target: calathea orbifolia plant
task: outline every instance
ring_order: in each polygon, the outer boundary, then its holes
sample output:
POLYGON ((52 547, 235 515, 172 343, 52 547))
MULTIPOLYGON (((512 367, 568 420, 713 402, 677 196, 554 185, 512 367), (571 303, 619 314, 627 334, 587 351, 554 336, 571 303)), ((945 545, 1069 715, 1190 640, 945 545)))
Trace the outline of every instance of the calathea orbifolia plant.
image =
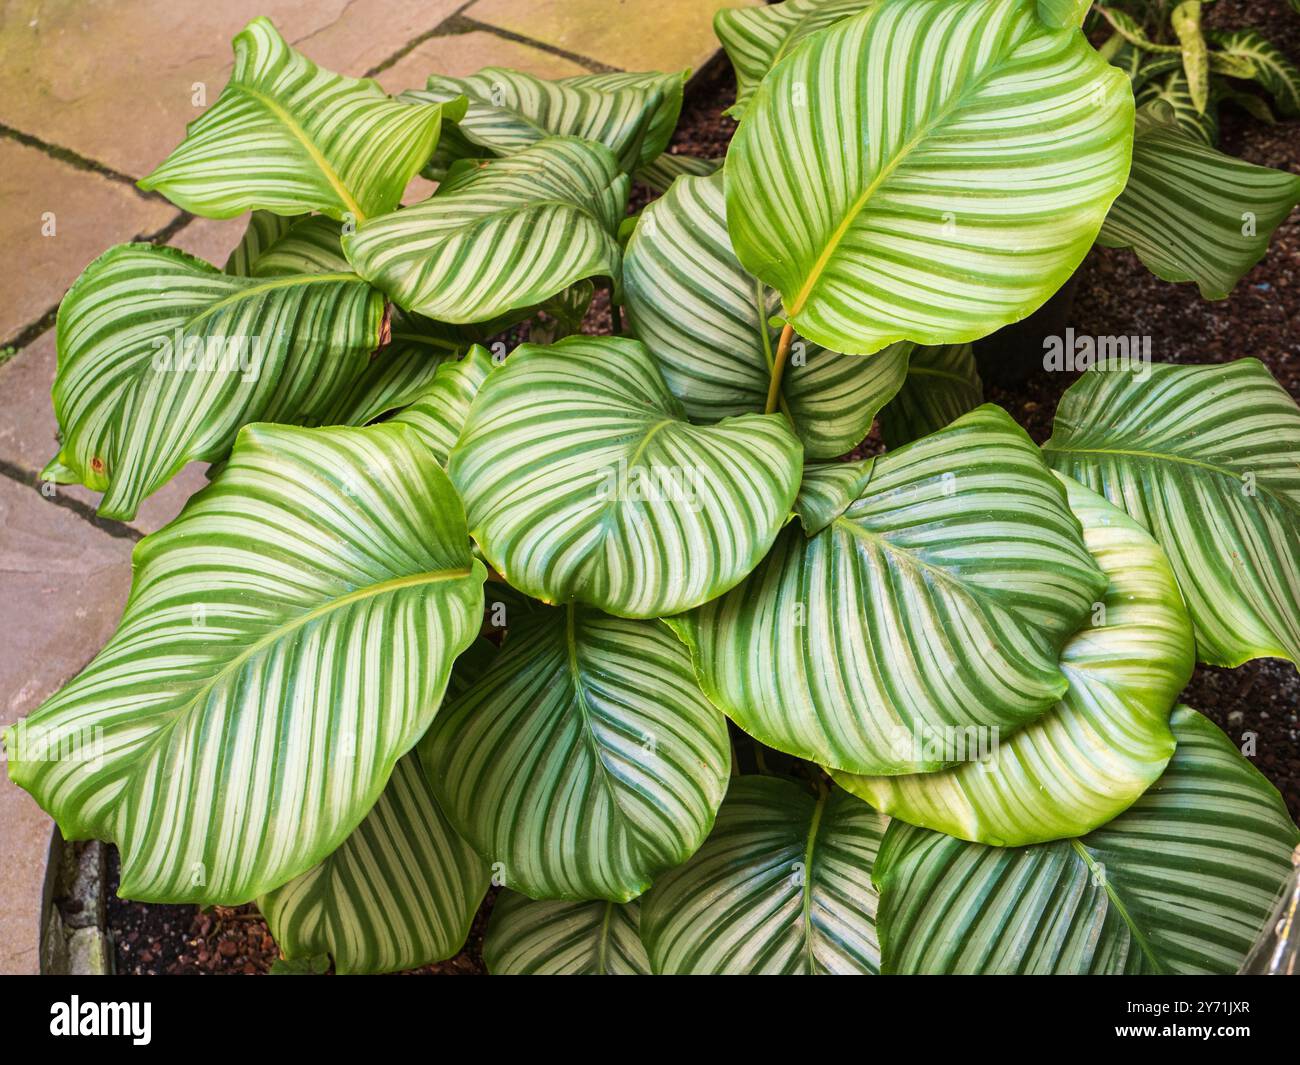
POLYGON ((1204 716, 1175 703, 1195 663, 1300 656, 1300 410, 1258 363, 1098 369, 1070 389, 1044 449, 983 396, 968 343, 1033 312, 1065 282, 1097 239, 1133 246, 1159 274, 1222 296, 1265 250, 1270 229, 1300 198, 1296 179, 1236 162, 1190 140, 1158 109, 1136 115, 1130 83, 1078 31, 1087 4, 1029 0, 792 1, 719 18, 737 72, 743 117, 722 169, 664 153, 682 100, 678 73, 541 80, 495 69, 400 96, 318 70, 259 19, 238 37, 232 83, 145 185, 204 215, 254 215, 223 271, 170 249, 128 244, 92 263, 61 306, 55 400, 65 438, 47 476, 104 490, 103 513, 123 518, 191 458, 213 462, 212 483, 136 551, 134 587, 118 632, 85 671, 8 735, 10 773, 54 814, 66 836, 112 839, 122 851, 122 894, 148 900, 260 904, 288 961, 356 973, 407 968, 457 952, 490 881, 501 885, 484 951, 492 972, 1232 972, 1265 922, 1300 836, 1275 791, 1204 716), (572 336, 598 284, 623 306, 632 336, 572 336), (552 339, 494 357, 481 343, 515 328, 552 339), (424 168, 441 182, 426 202, 398 207, 407 180, 424 168), (665 185, 665 193, 627 223, 630 182, 665 185), (843 462, 879 418, 887 452, 843 462), (42 757, 90 736, 96 759, 42 757), (231 365, 231 342, 257 355, 231 365))

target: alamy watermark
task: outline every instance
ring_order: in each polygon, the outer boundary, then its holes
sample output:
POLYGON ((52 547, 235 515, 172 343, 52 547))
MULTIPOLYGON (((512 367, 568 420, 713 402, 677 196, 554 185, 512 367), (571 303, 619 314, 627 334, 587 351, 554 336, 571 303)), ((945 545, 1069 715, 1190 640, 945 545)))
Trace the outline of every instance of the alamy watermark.
POLYGON ((1064 336, 1049 336, 1044 338, 1043 368, 1048 371, 1061 372, 1086 371, 1094 369, 1112 371, 1131 371, 1139 378, 1149 373, 1152 363, 1152 338, 1148 336, 1097 336, 1076 334, 1074 328, 1067 328, 1064 336))
POLYGON ((171 334, 153 338, 154 351, 150 362, 155 372, 197 372, 239 374, 244 381, 256 381, 259 377, 268 346, 260 335, 222 336, 187 336, 179 325, 171 334))

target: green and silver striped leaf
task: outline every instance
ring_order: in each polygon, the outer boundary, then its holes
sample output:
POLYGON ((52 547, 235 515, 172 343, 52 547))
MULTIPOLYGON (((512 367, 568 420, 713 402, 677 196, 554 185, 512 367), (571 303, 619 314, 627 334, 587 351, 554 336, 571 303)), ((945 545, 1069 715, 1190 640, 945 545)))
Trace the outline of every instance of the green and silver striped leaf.
POLYGON ((740 120, 760 83, 774 64, 806 37, 871 5, 876 0, 786 0, 781 3, 718 10, 714 17, 714 30, 732 63, 737 83, 736 101, 724 113, 740 120))
POLYGON ((1106 247, 1132 247, 1146 266, 1163 281, 1196 282, 1203 299, 1225 299, 1241 279, 1266 254, 1272 233, 1300 202, 1300 177, 1283 171, 1257 166, 1218 151, 1185 132, 1168 109, 1153 103, 1138 113, 1133 167, 1126 190, 1114 204, 1097 240, 1106 247))
POLYGON ((226 456, 241 426, 255 421, 314 424, 367 368, 383 334, 384 302, 382 295, 353 273, 302 274, 264 279, 233 277, 174 248, 128 243, 109 250, 88 266, 61 303, 57 324, 58 368, 53 394, 63 445, 45 475, 61 482, 76 481, 105 494, 99 510, 104 516, 130 520, 142 499, 163 485, 191 460, 218 461, 226 456))
POLYGON ((808 536, 814 536, 841 515, 864 494, 874 469, 875 457, 861 460, 820 464, 806 464, 794 508, 808 536))
POLYGON ((687 155, 665 152, 635 172, 635 179, 660 194, 667 191, 679 176, 707 176, 720 170, 723 162, 722 158, 701 158, 687 155))
POLYGON ((464 101, 413 105, 392 100, 372 79, 358 80, 324 71, 287 44, 268 19, 258 17, 234 38, 235 65, 231 78, 213 106, 188 126, 186 138, 155 171, 139 182, 141 188, 160 192, 181 208, 206 217, 229 218, 254 208, 286 216, 316 210, 336 220, 358 222, 396 210, 407 184, 434 152, 444 118, 454 119, 463 113, 464 101))
POLYGON ((1095 369, 1084 374, 1063 397, 1044 454, 1050 465, 1098 491, 1148 529, 1168 555, 1193 620, 1200 662, 1231 667, 1260 656, 1300 660, 1300 408, 1258 360, 1245 359, 1219 366, 1154 365, 1147 373, 1095 369))
POLYGON ((983 403, 983 388, 971 344, 916 347, 909 358, 906 377, 900 390, 880 413, 881 429, 886 445, 893 449, 940 429, 983 403))
POLYGON ((649 618, 675 613, 712 599, 737 584, 763 558, 790 513, 800 478, 803 451, 783 415, 749 415, 706 426, 690 425, 649 350, 631 339, 572 337, 549 347, 521 345, 479 391, 448 469, 465 500, 472 534, 489 562, 520 591, 549 603, 583 602, 619 616, 649 618))
POLYGON ((474 345, 462 359, 443 362, 425 389, 412 398, 412 402, 391 419, 392 423, 411 426, 419 433, 440 464, 445 467, 451 452, 460 436, 474 397, 496 365, 491 355, 482 346, 474 345))
POLYGON ((884 0, 810 37, 777 63, 757 91, 729 148, 726 166, 727 218, 736 255, 747 270, 780 292, 785 314, 800 335, 840 352, 865 355, 902 340, 934 345, 975 340, 1034 311, 1070 277, 1086 255, 1113 200, 1122 192, 1131 163, 1133 103, 1128 77, 1104 61, 1081 34, 1052 31, 1038 19, 1034 0, 884 0), (898 85, 910 86, 903 102, 898 85))
POLYGON ((388 325, 389 340, 373 357, 365 370, 328 410, 322 419, 322 424, 363 425, 413 402, 428 390, 441 366, 461 358, 469 348, 468 331, 460 327, 448 326, 390 307, 391 316, 388 325))
POLYGON ((1085 544, 1110 583, 1089 620, 1063 647, 1059 661, 1070 687, 1054 710, 982 752, 972 745, 961 765, 939 773, 886 777, 835 776, 838 783, 892 817, 965 839, 997 846, 1020 845, 1082 835, 1121 814, 1161 775, 1175 748, 1167 720, 1179 693, 1191 678, 1195 658, 1192 630, 1174 575, 1159 545, 1129 516, 1069 478, 1064 479, 1072 511, 1082 523, 1085 544))
POLYGON ((135 547, 132 593, 115 636, 83 672, 7 735, 10 776, 55 817, 66 839, 98 838, 116 842, 122 854, 121 895, 149 901, 237 904, 267 893, 314 866, 341 845, 378 799, 398 759, 423 735, 442 697, 453 660, 477 635, 482 616, 484 567, 472 558, 462 508, 450 482, 409 427, 306 429, 260 425, 246 428, 221 474, 189 502, 179 518, 135 547), (93 760, 41 758, 60 742, 94 755, 93 760))
POLYGON ((874 867, 880 893, 878 924, 885 973, 1050 974, 1233 974, 1244 959, 1291 872, 1290 854, 1300 837, 1277 791, 1209 720, 1184 706, 1171 717, 1178 748, 1164 776, 1124 814, 1084 837, 1020 848, 992 848, 892 821, 874 867))
POLYGON ((1200 112, 1194 103, 1185 73, 1179 67, 1167 73, 1154 76, 1147 80, 1137 92, 1137 100, 1141 109, 1149 109, 1153 104, 1165 107, 1171 110, 1177 123, 1182 129, 1208 146, 1218 144, 1220 128, 1217 104, 1213 104, 1200 112))
POLYGON ((351 272, 351 267, 343 253, 341 242, 342 224, 322 215, 281 216, 267 211, 254 211, 239 244, 228 258, 223 272, 240 277, 267 277, 296 274, 351 272))
POLYGON ((342 845, 317 866, 257 901, 283 956, 289 960, 330 954, 338 974, 394 972, 453 957, 464 945, 474 916, 488 886, 488 869, 475 852, 457 835, 438 808, 415 751, 400 758, 379 800, 342 845))
MULTIPOLYGON (((635 333, 657 357, 666 381, 692 420, 707 423, 734 416, 765 411, 777 337, 768 319, 780 309, 777 294, 747 273, 736 259, 727 234, 722 173, 709 177, 679 179, 664 197, 648 205, 626 249, 624 265, 625 304, 635 333)), ((833 458, 851 450, 867 435, 877 412, 901 388, 912 344, 897 344, 869 358, 838 354, 802 340, 795 340, 782 382, 780 409, 789 416, 811 459, 833 458)))
POLYGON ((747 975, 876 974, 880 968, 876 926, 877 896, 871 881, 872 868, 888 819, 839 788, 818 797, 790 779, 750 776, 733 780, 710 838, 689 862, 661 877, 641 902, 641 934, 656 974, 728 974, 747 975))
POLYGON ((491 975, 650 975, 649 961, 639 936, 639 902, 537 900, 506 890, 496 900, 483 945, 484 962, 491 975))
POLYGON ((1220 53, 1250 63, 1254 71, 1254 80, 1273 97, 1277 110, 1284 116, 1300 116, 1300 69, 1284 51, 1252 28, 1209 32, 1209 40, 1220 53))
POLYGON ((876 459, 864 491, 815 536, 791 525, 747 581, 726 595, 670 622, 690 647, 706 694, 740 727, 769 747, 848 772, 871 775, 937 771, 953 760, 930 752, 954 730, 1012 731, 1043 715, 1065 693, 1067 682, 1057 655, 1105 589, 1106 579, 1084 547, 1078 521, 1068 509, 1065 492, 1023 431, 999 407, 983 406, 945 429, 876 459))
POLYGON ((483 322, 542 303, 580 280, 595 277, 619 278, 621 253, 615 235, 626 205, 629 178, 619 171, 615 157, 601 145, 573 138, 550 137, 504 159, 458 162, 430 200, 364 224, 343 239, 346 254, 357 270, 403 308, 452 324, 483 322))
POLYGON ((463 96, 469 101, 466 113, 448 130, 431 173, 439 177, 458 159, 511 155, 548 136, 570 136, 601 143, 613 153, 623 171, 630 172, 655 160, 668 146, 680 114, 687 71, 671 74, 613 72, 549 80, 499 67, 487 67, 466 78, 431 75, 426 89, 403 93, 400 99, 414 103, 449 103, 463 96))
POLYGON ((533 613, 511 627, 502 650, 482 679, 440 712, 419 750, 441 806, 455 827, 493 867, 494 881, 534 898, 631 900, 644 892, 657 874, 686 860, 706 838, 727 785, 731 753, 724 719, 699 690, 687 652, 661 622, 617 619, 586 608, 572 606, 533 613))

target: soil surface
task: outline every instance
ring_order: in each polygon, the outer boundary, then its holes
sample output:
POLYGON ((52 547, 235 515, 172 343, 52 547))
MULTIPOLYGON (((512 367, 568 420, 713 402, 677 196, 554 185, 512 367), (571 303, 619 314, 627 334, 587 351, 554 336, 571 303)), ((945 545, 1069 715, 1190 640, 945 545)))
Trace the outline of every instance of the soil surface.
MULTIPOLYGON (((1262 359, 1285 388, 1300 401, 1300 215, 1295 214, 1276 231, 1268 257, 1241 282, 1229 299, 1211 304, 1202 300, 1193 285, 1171 285, 1154 278, 1130 252, 1096 248, 1083 265, 1070 322, 1079 334, 1151 336, 1155 361, 1182 363, 1219 363, 1249 355, 1262 359)), ((267 974, 279 952, 254 906, 209 909, 127 902, 111 896, 107 920, 115 938, 117 972, 133 974, 267 974)), ((1282 793, 1294 818, 1300 819, 1300 675, 1292 664, 1261 659, 1234 670, 1199 667, 1182 700, 1207 714, 1237 742, 1282 793)), ((735 83, 726 62, 715 62, 691 85, 671 151, 706 157, 723 156, 736 124, 720 114, 734 99, 735 83)), ((1231 107, 1224 107, 1221 149, 1252 162, 1300 173, 1300 120, 1268 126, 1231 107)), ((1040 444, 1049 436, 1056 403, 1078 374, 1038 372, 1014 390, 988 385, 985 398, 1006 408, 1040 444)), ((1257 25, 1293 58, 1300 58, 1300 19, 1284 0, 1222 0, 1206 11, 1206 24, 1218 28, 1257 25)), ((482 974, 481 940, 495 893, 491 893, 477 917, 466 948, 453 959, 415 971, 418 975, 482 974)), ((587 333, 609 332, 608 299, 601 291, 583 328, 587 333)), ((117 856, 110 854, 110 893, 117 886, 117 856)), ((636 194, 630 209, 641 207, 649 196, 636 194)))

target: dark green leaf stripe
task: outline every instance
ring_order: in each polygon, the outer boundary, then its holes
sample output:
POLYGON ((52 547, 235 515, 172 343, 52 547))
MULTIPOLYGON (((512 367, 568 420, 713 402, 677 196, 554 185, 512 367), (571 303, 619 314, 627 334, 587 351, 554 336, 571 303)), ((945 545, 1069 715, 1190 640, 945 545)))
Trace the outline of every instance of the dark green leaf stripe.
POLYGON ((263 279, 232 277, 176 249, 129 243, 109 250, 88 266, 61 303, 58 322, 58 368, 53 401, 63 436, 62 448, 47 473, 55 480, 75 480, 105 494, 100 513, 130 520, 141 501, 194 459, 214 461, 224 458, 241 426, 254 421, 310 423, 318 419, 366 368, 381 336, 383 296, 352 273, 309 274, 263 279))
POLYGON ((205 217, 229 218, 253 208, 288 216, 317 210, 335 219, 358 221, 395 210, 408 182, 434 152, 444 115, 453 119, 463 112, 463 103, 412 105, 391 100, 374 81, 347 78, 325 71, 290 47, 266 18, 255 19, 234 39, 235 63, 231 79, 213 106, 188 127, 186 138, 139 187, 159 191, 179 206, 205 217))
POLYGON ((439 713, 420 750, 442 808, 457 828, 493 866, 497 881, 534 898, 630 900, 645 890, 656 874, 687 859, 705 839, 726 786, 730 760, 725 721, 699 690, 685 649, 660 622, 615 619, 583 607, 541 611, 512 626, 502 651, 481 680, 439 713))
POLYGON ((131 899, 240 904, 282 885, 334 851, 376 802, 396 762, 426 730, 441 697, 453 659, 472 641, 481 623, 483 567, 470 554, 464 517, 454 489, 410 428, 391 426, 311 430, 261 425, 246 428, 221 474, 165 529, 144 539, 135 550, 133 589, 117 632, 87 669, 6 736, 11 777, 55 816, 66 839, 111 839, 122 852, 121 894, 131 899), (61 743, 94 757, 50 759, 61 743))
POLYGON ((971 759, 944 772, 890 777, 836 776, 837 782, 892 817, 966 839, 1003 847, 1081 835, 1109 821, 1133 803, 1161 775, 1175 747, 1167 722, 1170 709, 1193 673, 1194 655, 1193 631, 1172 572, 1160 546, 1130 517, 1076 482, 1064 477, 1072 511, 1082 523, 1086 546, 1111 583, 1089 621, 1061 650, 1060 666, 1071 686, 1054 709, 1002 742, 982 760, 971 759))
POLYGON ((841 789, 817 798, 794 781, 772 777, 742 777, 733 781, 708 841, 689 862, 660 878, 641 904, 641 933, 656 974, 875 974, 880 967, 875 926, 877 900, 870 874, 888 820, 841 789))
POLYGON ((1088 372, 1064 395, 1043 454, 1051 465, 1104 495, 1149 530, 1168 555, 1193 620, 1200 661, 1231 667, 1256 657, 1281 657, 1300 663, 1300 445, 1300 409, 1257 360, 1247 359, 1220 366, 1152 366, 1148 375, 1119 370, 1088 372))
POLYGON ((474 397, 495 367, 492 357, 482 346, 474 345, 462 359, 442 363, 426 387, 412 398, 412 402, 391 419, 394 423, 408 425, 417 430, 441 465, 446 465, 451 451, 460 435, 474 397))
POLYGON ((979 406, 983 400, 983 388, 971 346, 964 344, 914 348, 908 362, 906 378, 900 390, 880 413, 882 433, 888 447, 895 448, 945 427, 957 418, 979 406))
POLYGON ((741 264, 781 293, 785 313, 802 336, 840 352, 867 354, 904 339, 932 345, 975 340, 1032 312, 1056 291, 1080 264, 1129 172, 1133 105, 1128 79, 1100 57, 1081 34, 1052 31, 1039 20, 1033 0, 885 0, 808 38, 777 63, 755 94, 728 152, 726 194, 731 237, 741 264))
POLYGON ((1271 234, 1300 201, 1300 176, 1254 165, 1215 150, 1182 130, 1171 112, 1150 104, 1138 113, 1133 167, 1126 190, 1115 202, 1097 240, 1107 247, 1131 247, 1158 278, 1173 282, 1195 281, 1205 299, 1225 299, 1245 274, 1266 254, 1271 234))
POLYGON ((484 962, 492 975, 650 975, 649 962, 639 936, 639 902, 532 900, 515 892, 503 891, 496 901, 483 946, 484 962))
POLYGON ((225 273, 245 277, 269 277, 290 274, 352 272, 342 250, 341 241, 342 226, 337 222, 321 215, 284 217, 265 211, 254 211, 239 244, 231 254, 225 266, 225 273))
POLYGON ((874 0, 787 0, 783 3, 722 9, 714 16, 714 29, 732 64, 737 80, 736 102, 725 113, 737 119, 742 117, 759 84, 773 65, 806 36, 870 6, 874 0))
POLYGON ((966 842, 893 821, 877 858, 874 877, 881 894, 878 923, 885 973, 1084 974, 1158 973, 1231 974, 1239 967, 1291 872, 1290 855, 1300 836, 1276 790, 1210 721, 1186 707, 1179 707, 1171 721, 1179 746, 1164 776, 1124 814, 1082 838, 1019 848, 995 848, 966 842))
POLYGON ((547 138, 508 158, 479 162, 468 160, 456 165, 431 199, 363 225, 344 239, 345 252, 355 268, 403 308, 453 323, 481 322, 540 303, 583 278, 620 276, 620 249, 613 235, 626 206, 629 178, 619 173, 616 160, 604 146, 574 138, 547 138))
POLYGON ((606 145, 626 172, 655 159, 666 148, 680 113, 686 71, 674 74, 607 73, 548 80, 500 67, 487 67, 466 78, 431 75, 426 90, 404 93, 402 100, 443 103, 465 96, 469 106, 441 151, 444 166, 458 158, 511 155, 549 135, 578 137, 606 145))
POLYGON ((488 869, 474 851, 456 834, 439 809, 414 751, 399 760, 385 789, 363 821, 337 850, 315 867, 257 902, 285 959, 330 955, 339 974, 389 972, 417 967, 452 956, 461 949, 488 884, 488 869))
MULTIPOLYGON (((780 309, 776 294, 744 270, 736 259, 727 234, 722 174, 705 178, 683 177, 662 198, 648 206, 626 249, 624 278, 626 306, 635 332, 658 358, 668 384, 693 420, 707 422, 765 410, 776 340, 768 318, 780 309)), ((878 410, 901 387, 911 344, 897 344, 870 358, 841 355, 800 339, 795 341, 782 385, 781 409, 790 417, 810 458, 833 458, 850 450, 866 436, 878 410)))
POLYGON ((972 732, 978 741, 996 728, 1007 734, 1045 713, 1067 689, 1057 654, 1105 588, 1105 578, 1084 548, 1077 519, 1069 512, 1063 490, 1022 430, 998 407, 984 406, 940 432, 876 459, 864 492, 812 538, 797 526, 788 527, 750 578, 730 593, 670 622, 690 646, 705 692, 737 725, 770 747, 849 772, 876 775, 938 770, 955 758, 942 752, 972 732))
POLYGON ((521 345, 479 391, 448 469, 465 499, 474 538, 491 564, 521 591, 550 603, 583 602, 624 617, 656 617, 687 609, 731 589, 763 557, 788 515, 798 487, 802 450, 783 415, 749 415, 710 426, 690 426, 646 347, 629 339, 573 337, 547 348, 521 345))

